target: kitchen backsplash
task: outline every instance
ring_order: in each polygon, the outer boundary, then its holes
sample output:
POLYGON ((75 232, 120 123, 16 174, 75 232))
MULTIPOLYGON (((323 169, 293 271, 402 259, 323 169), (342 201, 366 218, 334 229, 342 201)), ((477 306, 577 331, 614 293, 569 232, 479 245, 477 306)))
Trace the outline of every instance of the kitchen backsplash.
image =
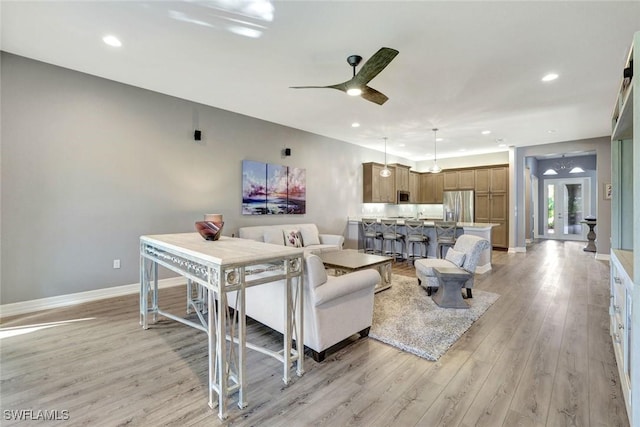
POLYGON ((361 217, 416 217, 434 219, 443 219, 443 204, 394 204, 372 203, 362 203, 361 217))

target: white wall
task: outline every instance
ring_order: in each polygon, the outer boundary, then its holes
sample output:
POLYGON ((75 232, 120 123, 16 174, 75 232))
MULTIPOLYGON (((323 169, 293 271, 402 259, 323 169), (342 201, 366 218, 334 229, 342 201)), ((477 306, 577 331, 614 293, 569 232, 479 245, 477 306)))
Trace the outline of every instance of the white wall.
MULTIPOLYGON (((193 224, 206 213, 221 212, 225 220, 223 234, 229 236, 241 226, 271 223, 316 222, 321 232, 344 233, 348 217, 360 214, 362 197, 362 162, 383 160, 382 153, 290 128, 31 60, 2 52, 1 61, 1 239, 1 263, 0 304, 4 304, 139 282, 139 235, 196 231, 193 224), (307 215, 241 216, 241 163, 247 159, 307 168, 307 215), (194 142, 193 133, 196 124, 203 133, 203 141, 194 142), (292 149, 291 157, 281 158, 281 151, 285 146, 292 149), (113 269, 113 259, 121 259, 121 269, 113 269)), ((390 156, 390 162, 403 161, 390 156)))

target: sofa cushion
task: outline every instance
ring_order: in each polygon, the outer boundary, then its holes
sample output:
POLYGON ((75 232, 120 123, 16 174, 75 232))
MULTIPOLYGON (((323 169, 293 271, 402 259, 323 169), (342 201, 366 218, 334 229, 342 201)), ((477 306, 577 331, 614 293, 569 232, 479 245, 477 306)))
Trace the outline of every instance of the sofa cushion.
POLYGON ((298 227, 302 236, 302 241, 304 246, 316 245, 320 244, 319 233, 316 224, 300 224, 298 227))
POLYGON ((462 267, 466 257, 465 253, 457 251, 453 248, 449 248, 447 251, 445 258, 446 260, 450 261, 459 267, 462 267))
POLYGON ((431 276, 435 277, 435 273, 432 268, 441 267, 452 267, 452 262, 445 259, 438 259, 430 258, 428 259, 419 259, 415 261, 415 267, 419 274, 421 274, 424 276, 431 276))
POLYGON ((283 233, 281 228, 275 227, 264 227, 264 242, 267 243, 276 244, 284 246, 284 238, 283 233))
POLYGON ((283 229, 284 240, 285 242, 285 246, 296 247, 303 247, 303 242, 301 234, 298 229, 283 229))
POLYGON ((314 288, 323 284, 328 281, 328 277, 324 265, 320 257, 314 254, 305 255, 305 272, 306 280, 310 288, 314 288))

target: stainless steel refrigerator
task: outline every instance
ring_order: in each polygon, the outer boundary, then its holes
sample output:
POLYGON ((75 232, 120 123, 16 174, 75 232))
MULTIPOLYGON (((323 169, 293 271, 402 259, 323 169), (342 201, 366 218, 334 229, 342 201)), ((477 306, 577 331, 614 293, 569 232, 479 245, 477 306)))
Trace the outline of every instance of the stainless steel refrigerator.
POLYGON ((446 221, 468 222, 474 222, 474 191, 470 190, 466 191, 443 191, 443 216, 446 221))

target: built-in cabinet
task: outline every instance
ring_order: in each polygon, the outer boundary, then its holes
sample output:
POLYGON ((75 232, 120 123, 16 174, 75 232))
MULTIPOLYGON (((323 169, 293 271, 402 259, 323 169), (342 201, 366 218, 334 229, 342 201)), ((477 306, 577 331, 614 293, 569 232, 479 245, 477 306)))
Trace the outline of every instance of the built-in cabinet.
POLYGON ((492 228, 492 243, 494 247, 503 248, 508 248, 508 167, 505 166, 475 169, 475 221, 479 222, 494 223, 499 225, 492 228))
POLYGON ((395 183, 397 191, 410 191, 410 168, 411 167, 399 164, 394 164, 395 170, 395 183))
POLYGON ((460 190, 475 190, 475 173, 474 169, 465 169, 463 170, 448 170, 443 172, 444 179, 443 188, 445 191, 460 190))
POLYGON ((420 179, 420 203, 429 204, 441 204, 443 201, 444 177, 443 173, 432 174, 434 173, 422 173, 420 179))
POLYGON ((384 168, 384 164, 374 163, 363 163, 363 203, 396 203, 397 197, 395 180, 396 181, 395 173, 396 169, 394 166, 387 166, 391 171, 391 176, 387 177, 382 177, 379 172, 384 168))
POLYGON ((610 300, 610 330, 622 389, 630 425, 640 425, 640 257, 634 256, 635 246, 640 240, 640 228, 636 219, 640 213, 640 204, 638 198, 640 183, 640 125, 640 79, 633 75, 633 61, 637 64, 640 56, 640 32, 636 32, 628 57, 621 71, 622 79, 612 117, 611 182, 612 186, 611 211, 610 300))
POLYGON ((409 180, 410 202, 413 203, 419 203, 421 199, 421 194, 420 196, 421 188, 420 182, 421 176, 419 172, 409 171, 409 180))

